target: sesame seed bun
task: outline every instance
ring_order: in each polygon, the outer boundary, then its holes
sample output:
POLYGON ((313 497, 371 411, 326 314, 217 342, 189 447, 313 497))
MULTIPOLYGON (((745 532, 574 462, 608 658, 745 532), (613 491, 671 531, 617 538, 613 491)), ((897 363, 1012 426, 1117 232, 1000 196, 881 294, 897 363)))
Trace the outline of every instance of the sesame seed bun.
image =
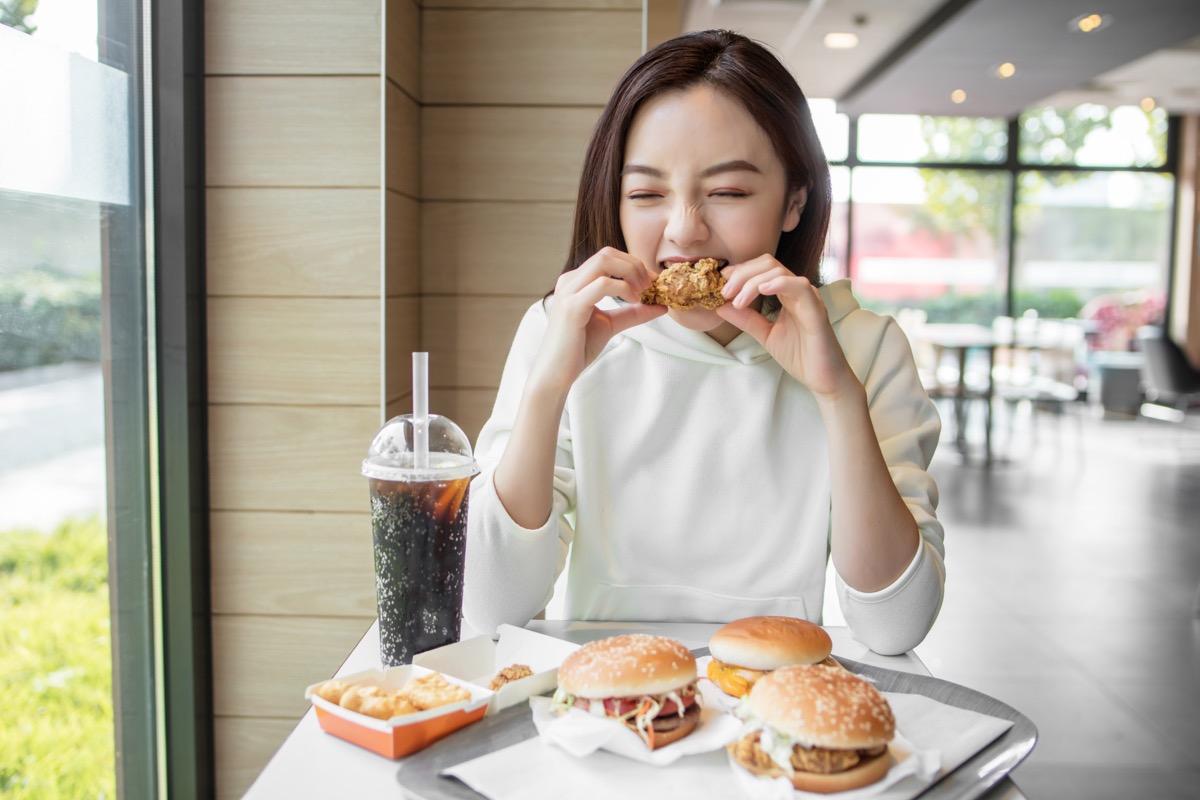
POLYGON ((836 749, 867 749, 886 744, 894 737, 895 720, 887 701, 875 687, 856 675, 843 669, 824 666, 799 666, 777 669, 756 683, 749 695, 750 708, 755 717, 774 729, 807 745, 836 749))
POLYGON ((729 664, 754 670, 765 671, 787 666, 818 663, 830 656, 832 649, 831 637, 820 626, 802 619, 778 616, 756 616, 733 621, 718 629, 710 639, 709 647, 713 658, 729 664))
POLYGON ((586 644, 565 659, 558 671, 558 683, 563 690, 580 698, 598 699, 656 695, 674 691, 696 680, 696 662, 694 656, 681 642, 669 638, 644 634, 613 636, 586 644))

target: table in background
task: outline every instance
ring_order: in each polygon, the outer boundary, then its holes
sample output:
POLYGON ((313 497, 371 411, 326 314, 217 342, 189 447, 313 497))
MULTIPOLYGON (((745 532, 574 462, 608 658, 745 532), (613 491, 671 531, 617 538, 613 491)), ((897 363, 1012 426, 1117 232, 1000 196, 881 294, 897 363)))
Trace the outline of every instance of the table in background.
POLYGON ((987 367, 984 381, 983 398, 985 405, 985 461, 990 462, 992 458, 992 442, 995 351, 999 344, 995 332, 987 326, 965 323, 926 323, 920 327, 918 334, 919 342, 933 348, 934 354, 933 366, 935 371, 945 351, 950 351, 957 361, 958 373, 953 395, 956 429, 956 442, 960 450, 965 453, 967 448, 965 403, 969 396, 966 380, 968 354, 972 350, 981 350, 987 354, 987 367))
MULTIPOLYGON (((363 800, 408 796, 397 781, 398 764, 323 732, 310 707, 244 797, 253 800, 354 797, 363 800)), ((535 620, 528 624, 529 629, 572 642, 581 643, 621 633, 641 632, 668 636, 678 639, 691 649, 706 647, 711 634, 720 626, 716 624, 687 623, 584 622, 560 620, 535 620)), ((930 674, 913 652, 897 656, 880 656, 851 638, 848 628, 830 625, 827 629, 833 641, 833 652, 848 659, 889 669, 923 675, 930 674)), ((335 674, 339 676, 380 667, 377 625, 372 625, 335 674)), ((1006 777, 985 796, 990 800, 1025 800, 1014 783, 1006 777)))

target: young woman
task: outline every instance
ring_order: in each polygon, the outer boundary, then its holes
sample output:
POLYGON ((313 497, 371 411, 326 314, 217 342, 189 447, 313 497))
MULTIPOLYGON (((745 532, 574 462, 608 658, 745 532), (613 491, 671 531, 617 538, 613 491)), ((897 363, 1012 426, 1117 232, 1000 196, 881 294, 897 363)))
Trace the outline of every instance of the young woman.
POLYGON ((711 31, 678 37, 646 53, 623 77, 599 120, 582 168, 571 255, 551 295, 528 310, 515 337, 491 418, 480 435, 476 454, 484 468, 471 490, 464 611, 469 626, 489 633, 501 622, 522 625, 545 608, 571 550, 565 614, 574 619, 726 622, 746 615, 779 614, 820 621, 827 561, 832 556, 842 611, 856 638, 882 654, 904 652, 922 641, 940 609, 944 579, 942 529, 935 516, 937 490, 926 470, 939 436, 940 422, 919 381, 907 341, 893 320, 859 309, 846 280, 822 287, 818 271, 830 214, 829 172, 803 94, 789 72, 766 49, 732 32, 711 31), (725 305, 680 311, 639 303, 641 292, 671 263, 708 257, 723 263, 725 305))

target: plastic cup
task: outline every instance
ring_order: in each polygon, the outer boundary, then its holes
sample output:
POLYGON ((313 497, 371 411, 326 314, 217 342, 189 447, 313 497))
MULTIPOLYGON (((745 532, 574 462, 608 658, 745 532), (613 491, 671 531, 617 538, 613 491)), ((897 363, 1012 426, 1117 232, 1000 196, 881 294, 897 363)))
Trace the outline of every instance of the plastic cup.
POLYGON ((361 473, 369 479, 381 660, 385 667, 411 663, 414 654, 458 641, 461 635, 461 617, 470 480, 478 471, 469 443, 460 428, 447 418, 431 414, 420 420, 408 414, 390 419, 375 436, 361 473), (416 456, 417 441, 424 449, 426 436, 418 435, 422 426, 428 440, 427 464, 416 456))

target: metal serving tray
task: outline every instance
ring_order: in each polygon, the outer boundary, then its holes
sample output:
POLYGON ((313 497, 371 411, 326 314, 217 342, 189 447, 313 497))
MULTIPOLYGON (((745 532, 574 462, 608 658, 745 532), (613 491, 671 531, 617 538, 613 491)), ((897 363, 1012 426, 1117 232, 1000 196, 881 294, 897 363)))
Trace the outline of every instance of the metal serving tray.
MULTIPOLYGON (((982 796, 1012 771, 1034 749, 1038 731, 1031 720, 1008 705, 975 690, 935 678, 867 665, 839 657, 839 661, 849 670, 871 680, 881 691, 920 694, 949 705, 1012 721, 1013 725, 1003 734, 953 771, 920 793, 921 800, 971 800, 982 796)), ((397 777, 407 796, 423 800, 480 800, 484 797, 456 779, 440 776, 441 770, 516 744, 537 735, 528 705, 518 705, 471 725, 401 762, 397 777)))

